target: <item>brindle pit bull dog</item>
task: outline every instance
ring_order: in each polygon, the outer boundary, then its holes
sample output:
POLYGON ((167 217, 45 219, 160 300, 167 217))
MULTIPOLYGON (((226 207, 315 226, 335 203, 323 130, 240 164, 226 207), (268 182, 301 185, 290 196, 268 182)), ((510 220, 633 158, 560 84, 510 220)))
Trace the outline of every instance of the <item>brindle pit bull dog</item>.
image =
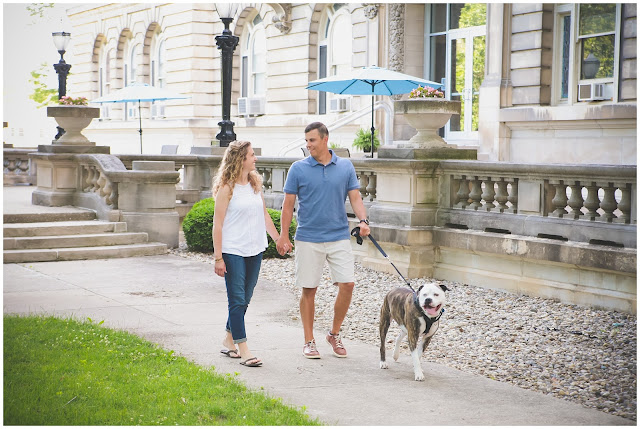
POLYGON ((391 319, 395 320, 401 330, 396 340, 393 357, 396 362, 399 356, 400 342, 407 336, 412 357, 414 370, 415 381, 424 381, 424 374, 421 367, 420 359, 439 327, 439 321, 446 299, 445 292, 449 289, 445 286, 432 283, 421 285, 416 294, 408 288, 395 288, 386 295, 380 314, 380 369, 387 369, 385 342, 391 319))

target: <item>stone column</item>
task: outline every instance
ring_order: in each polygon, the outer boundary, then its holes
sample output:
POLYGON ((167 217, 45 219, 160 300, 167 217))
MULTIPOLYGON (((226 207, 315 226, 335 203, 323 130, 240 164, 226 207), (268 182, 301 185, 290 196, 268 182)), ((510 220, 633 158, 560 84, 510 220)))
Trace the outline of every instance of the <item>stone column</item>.
POLYGON ((511 8, 510 4, 494 3, 487 3, 487 22, 485 69, 485 77, 480 87, 479 106, 479 143, 478 160, 500 161, 508 160, 508 150, 502 143, 508 143, 509 131, 504 124, 499 122, 499 115, 501 107, 508 107, 511 101, 510 58, 511 22, 511 8))
POLYGON ((169 248, 178 248, 179 234, 179 215, 176 209, 176 184, 180 176, 175 170, 175 163, 171 161, 132 161, 132 172, 121 178, 118 182, 118 208, 121 212, 121 221, 127 222, 129 230, 139 232, 147 232, 150 241, 166 243, 169 248))

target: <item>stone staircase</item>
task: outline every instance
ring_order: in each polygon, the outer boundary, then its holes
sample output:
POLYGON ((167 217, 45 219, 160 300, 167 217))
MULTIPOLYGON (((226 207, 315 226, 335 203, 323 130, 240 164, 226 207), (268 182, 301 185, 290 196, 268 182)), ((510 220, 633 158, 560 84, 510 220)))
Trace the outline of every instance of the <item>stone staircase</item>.
POLYGON ((110 222, 96 220, 95 212, 88 210, 84 211, 75 209, 68 212, 42 213, 4 214, 3 222, 4 239, 3 243, 4 263, 16 263, 98 259, 157 255, 167 253, 167 244, 149 242, 147 233, 127 232, 126 222, 110 222))

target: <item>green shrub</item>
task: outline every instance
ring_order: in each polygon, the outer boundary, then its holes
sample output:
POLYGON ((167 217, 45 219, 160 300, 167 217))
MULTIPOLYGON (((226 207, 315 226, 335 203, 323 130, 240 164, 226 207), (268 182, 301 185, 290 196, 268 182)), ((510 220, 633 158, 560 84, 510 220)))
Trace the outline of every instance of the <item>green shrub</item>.
POLYGON ((215 203, 213 198, 206 198, 196 203, 186 215, 183 221, 182 227, 187 245, 190 250, 205 252, 213 252, 213 244, 212 235, 213 219, 215 203))
MULTIPOLYGON (((371 130, 365 130, 361 128, 356 134, 356 138, 354 140, 352 144, 353 147, 361 150, 366 153, 371 152, 371 130)), ((378 130, 375 130, 374 135, 374 150, 375 152, 380 145, 380 142, 378 136, 378 130)))
MULTIPOLYGON (((185 217, 182 225, 187 245, 190 250, 204 252, 213 252, 213 243, 212 234, 214 210, 215 204, 213 198, 208 198, 202 200, 195 204, 185 217)), ((279 255, 276 249, 275 243, 270 236, 267 236, 269 244, 263 255, 264 258, 287 258, 279 255)), ((267 209, 278 231, 280 231, 280 222, 281 212, 277 210, 267 209)), ((289 229, 289 236, 292 243, 297 226, 294 218, 289 229)))

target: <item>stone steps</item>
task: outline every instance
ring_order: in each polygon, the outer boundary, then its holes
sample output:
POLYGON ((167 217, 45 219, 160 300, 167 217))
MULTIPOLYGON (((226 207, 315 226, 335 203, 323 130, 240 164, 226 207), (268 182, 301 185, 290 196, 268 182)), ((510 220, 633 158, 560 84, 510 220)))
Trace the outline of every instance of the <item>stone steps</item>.
POLYGON ((167 249, 165 244, 161 243, 143 243, 137 244, 106 246, 100 246, 69 248, 35 249, 17 250, 8 250, 4 251, 4 263, 44 262, 59 261, 82 260, 116 258, 157 255, 166 253, 167 249))
POLYGON ((145 233, 128 233, 80 234, 30 237, 18 237, 4 238, 3 242, 4 250, 18 250, 41 249, 84 247, 107 246, 134 244, 138 244, 148 242, 148 235, 145 233))
POLYGON ((87 220, 85 221, 70 221, 48 222, 13 223, 5 224, 3 230, 5 238, 10 237, 25 237, 48 236, 83 234, 120 233, 127 231, 127 226, 125 222, 104 222, 96 220, 87 220))
POLYGON ((127 224, 123 222, 109 222, 96 220, 94 211, 80 211, 75 209, 68 211, 37 213, 4 214, 4 229, 3 247, 4 263, 46 262, 51 261, 99 259, 156 255, 167 253, 167 244, 149 242, 147 233, 127 232, 127 224))

